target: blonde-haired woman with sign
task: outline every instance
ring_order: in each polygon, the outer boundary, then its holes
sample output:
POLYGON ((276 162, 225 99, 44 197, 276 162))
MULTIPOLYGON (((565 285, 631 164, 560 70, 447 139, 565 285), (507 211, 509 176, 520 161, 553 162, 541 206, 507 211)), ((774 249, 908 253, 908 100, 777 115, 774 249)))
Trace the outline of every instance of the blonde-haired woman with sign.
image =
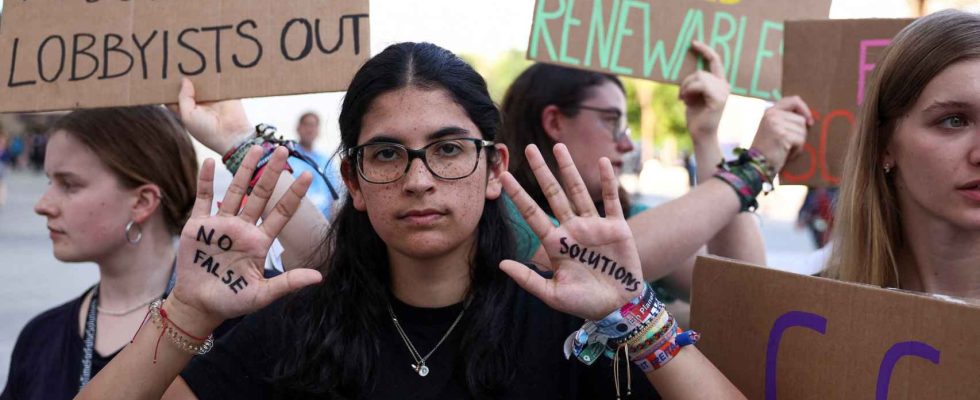
POLYGON ((955 11, 944 11, 921 18, 902 30, 885 50, 867 90, 858 129, 846 161, 836 220, 834 247, 826 275, 842 280, 952 296, 980 301, 980 14, 955 11))

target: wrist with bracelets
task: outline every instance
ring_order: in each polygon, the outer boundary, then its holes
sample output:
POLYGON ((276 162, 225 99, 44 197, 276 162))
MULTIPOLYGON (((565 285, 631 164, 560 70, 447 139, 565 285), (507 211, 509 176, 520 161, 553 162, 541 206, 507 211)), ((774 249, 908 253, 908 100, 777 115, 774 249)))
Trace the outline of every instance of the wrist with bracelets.
MULTIPOLYGON (((573 356, 587 365, 593 364, 601 354, 613 359, 614 365, 617 395, 619 394, 619 352, 625 352, 627 358, 646 373, 661 368, 676 356, 682 347, 693 344, 700 338, 695 331, 682 331, 673 317, 666 309, 664 304, 656 298, 654 290, 647 283, 643 292, 625 305, 598 321, 586 321, 580 329, 573 333, 566 339, 564 347, 566 358, 573 356)), ((628 379, 627 394, 630 393, 631 383, 628 379)))
MULTIPOLYGON (((276 148, 283 145, 289 152, 289 156, 307 164, 322 178, 333 200, 339 200, 338 192, 317 163, 298 148, 295 140, 285 140, 281 137, 276 138, 277 129, 273 126, 265 124, 260 124, 255 127, 255 132, 244 138, 223 155, 222 161, 232 175, 236 174, 251 146, 260 146, 263 150, 263 154, 256 166, 255 171, 250 179, 246 194, 250 194, 252 189, 257 183, 264 171, 276 148)), ((294 172, 288 161, 283 169, 289 172, 294 172)))
POLYGON ((210 334, 205 337, 200 337, 192 335, 180 327, 170 319, 166 311, 162 307, 165 301, 164 299, 159 299, 151 303, 143 323, 140 328, 148 321, 161 328, 154 351, 153 362, 156 363, 160 342, 164 336, 178 349, 183 352, 194 355, 203 355, 210 351, 214 343, 213 335, 210 334))
POLYGON ((280 146, 286 146, 292 154, 294 150, 290 142, 280 138, 274 137, 277 132, 275 127, 265 124, 260 124, 255 127, 254 134, 246 138, 223 155, 222 160, 226 167, 233 175, 236 174, 248 151, 255 145, 260 146, 263 150, 263 155, 256 167, 256 173, 268 163, 274 150, 280 146))
POLYGON ((754 148, 747 150, 738 148, 734 151, 738 158, 731 161, 723 161, 718 165, 719 169, 714 176, 723 181, 733 188, 740 201, 740 212, 755 211, 758 207, 757 197, 761 193, 766 193, 772 192, 774 171, 769 167, 763 154, 754 148))

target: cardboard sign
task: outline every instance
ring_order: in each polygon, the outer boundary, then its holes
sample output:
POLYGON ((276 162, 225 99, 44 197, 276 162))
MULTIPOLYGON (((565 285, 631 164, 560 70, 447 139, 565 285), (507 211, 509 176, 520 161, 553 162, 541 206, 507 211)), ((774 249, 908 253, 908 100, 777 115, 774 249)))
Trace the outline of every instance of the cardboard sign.
POLYGON ((977 399, 980 390, 980 307, 938 299, 929 296, 776 271, 716 258, 699 258, 695 266, 691 326, 703 335, 698 347, 749 399, 977 399))
POLYGON ((805 184, 809 186, 838 186, 849 140, 856 126, 858 112, 863 99, 865 87, 884 48, 899 31, 914 20, 910 19, 860 19, 854 20, 793 21, 786 22, 785 43, 785 55, 783 59, 783 94, 801 96, 812 109, 816 122, 809 130, 804 151, 789 161, 780 175, 782 184, 805 184))
POLYGON ((353 74, 370 55, 368 0, 345 1, 303 0, 270 1, 266 0, 14 0, 5 2, 0 37, 0 112, 37 111, 79 108, 171 103, 176 101, 181 76, 187 76, 194 80, 199 101, 276 95, 345 90, 353 74))
POLYGON ((733 94, 775 100, 783 97, 779 88, 782 64, 783 20, 827 18, 831 0, 683 0, 663 1, 641 0, 537 0, 527 55, 528 59, 676 84, 697 67, 698 62, 689 50, 691 41, 696 39, 714 48, 722 58, 733 94))

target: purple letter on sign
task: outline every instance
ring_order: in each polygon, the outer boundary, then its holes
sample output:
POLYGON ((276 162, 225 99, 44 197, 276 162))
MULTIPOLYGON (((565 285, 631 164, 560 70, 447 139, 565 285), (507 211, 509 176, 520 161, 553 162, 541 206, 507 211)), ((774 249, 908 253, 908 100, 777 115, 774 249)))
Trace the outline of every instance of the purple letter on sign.
POLYGON ((827 319, 817 314, 799 311, 790 311, 777 318, 772 327, 770 333, 767 346, 765 380, 765 399, 770 400, 776 399, 776 365, 780 342, 784 331, 791 327, 798 326, 805 327, 823 334, 826 330, 827 319))
POLYGON ((890 380, 895 365, 903 356, 916 356, 930 361, 935 364, 939 364, 940 353, 938 350, 924 343, 916 341, 895 343, 886 353, 882 360, 877 380, 876 395, 876 400, 887 400, 890 380))
POLYGON ((864 91, 867 73, 873 70, 876 64, 867 64, 867 51, 869 47, 886 47, 891 41, 891 39, 872 39, 870 40, 864 40, 860 41, 860 48, 857 95, 857 105, 861 105, 863 101, 864 91))

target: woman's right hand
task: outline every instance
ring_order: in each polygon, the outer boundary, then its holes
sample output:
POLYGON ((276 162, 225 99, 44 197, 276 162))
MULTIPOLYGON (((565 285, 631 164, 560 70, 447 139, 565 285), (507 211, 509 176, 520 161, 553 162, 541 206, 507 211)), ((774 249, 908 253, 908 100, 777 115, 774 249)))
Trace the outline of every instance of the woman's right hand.
POLYGON ((213 328, 222 321, 258 310, 291 291, 319 282, 323 278, 317 270, 303 268, 295 269, 271 279, 263 279, 264 259, 272 242, 296 210, 311 181, 311 176, 306 172, 293 183, 260 225, 256 225, 286 163, 287 152, 283 147, 275 151, 263 174, 244 202, 243 199, 256 166, 262 155, 262 150, 256 146, 248 152, 226 193, 216 215, 211 215, 213 187, 214 160, 206 160, 200 172, 197 197, 189 220, 185 225, 180 238, 177 267, 177 281, 167 305, 170 312, 181 314, 178 318, 184 321, 194 321, 192 326, 213 328))
POLYGON ((222 155, 254 132, 254 128, 250 123, 247 117, 241 100, 228 100, 215 102, 199 103, 195 100, 196 92, 192 82, 187 78, 183 78, 177 106, 171 105, 167 107, 180 118, 185 127, 192 136, 210 149, 222 155))
POLYGON ((766 110, 759 126, 751 147, 760 151, 766 158, 768 164, 776 172, 780 171, 790 157, 801 149, 805 142, 808 127, 814 123, 810 109, 804 101, 798 96, 789 96, 781 99, 772 107, 766 110))

